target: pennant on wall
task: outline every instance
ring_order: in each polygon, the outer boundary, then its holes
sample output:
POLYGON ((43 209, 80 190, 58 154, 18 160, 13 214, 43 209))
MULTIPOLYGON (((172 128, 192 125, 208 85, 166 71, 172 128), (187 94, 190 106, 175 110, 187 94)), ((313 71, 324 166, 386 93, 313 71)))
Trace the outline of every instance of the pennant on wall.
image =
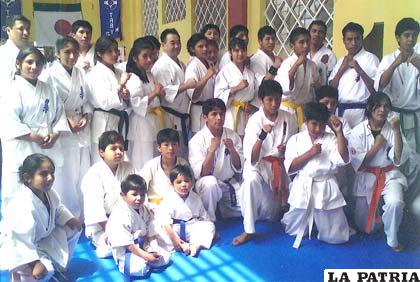
POLYGON ((2 41, 7 39, 6 26, 7 20, 15 15, 21 15, 22 6, 21 4, 21 0, 2 0, 0 1, 1 7, 1 14, 0 18, 1 22, 1 37, 2 41))
POLYGON ((99 0, 100 6, 101 30, 101 35, 106 35, 110 36, 114 38, 121 38, 120 20, 121 0, 99 0))
POLYGON ((55 41, 62 36, 65 36, 71 34, 71 24, 77 20, 82 19, 81 8, 80 2, 71 4, 61 3, 44 3, 40 0, 34 3, 34 18, 36 39, 36 46, 55 46, 55 41))

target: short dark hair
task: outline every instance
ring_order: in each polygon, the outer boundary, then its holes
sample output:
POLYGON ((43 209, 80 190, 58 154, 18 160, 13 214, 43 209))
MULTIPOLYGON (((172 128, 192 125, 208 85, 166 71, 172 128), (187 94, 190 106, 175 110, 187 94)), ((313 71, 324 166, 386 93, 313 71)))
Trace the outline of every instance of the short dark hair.
POLYGON ((186 165, 176 165, 172 170, 170 173, 169 177, 170 179, 170 181, 172 184, 179 175, 186 177, 187 177, 192 181, 194 181, 193 174, 189 165, 185 164, 186 165))
POLYGON ((205 101, 202 106, 202 114, 206 116, 212 111, 217 108, 221 110, 225 113, 226 111, 226 106, 222 99, 216 98, 212 98, 205 101))
POLYGON ((178 32, 175 28, 168 28, 164 30, 163 30, 160 36, 160 38, 161 42, 165 43, 166 42, 166 38, 168 34, 173 34, 177 35, 180 40, 180 36, 178 32))
POLYGON ((366 105, 365 111, 365 115, 367 118, 371 118, 372 113, 378 106, 381 102, 381 101, 385 100, 389 103, 390 109, 392 106, 392 104, 389 96, 383 92, 376 92, 372 94, 371 94, 367 100, 366 105))
POLYGON ((127 176, 126 176, 124 180, 121 183, 121 193, 126 194, 130 191, 136 191, 140 193, 141 194, 146 194, 147 192, 147 185, 145 180, 139 175, 135 174, 131 174, 127 176))
POLYGON ((417 21, 412 18, 403 18, 397 23, 395 31, 395 36, 399 36, 404 32, 408 30, 413 30, 418 34, 420 29, 419 24, 417 21))
POLYGON ((238 34, 242 32, 246 33, 247 36, 249 32, 247 27, 243 25, 236 25, 232 27, 231 27, 229 31, 229 39, 235 38, 238 34))
POLYGON ((36 153, 37 154, 32 154, 26 157, 22 164, 19 168, 18 170, 19 180, 21 183, 26 183, 27 179, 33 177, 36 172, 41 166, 45 161, 49 162, 54 170, 55 170, 55 166, 53 161, 52 160, 52 159, 47 156, 42 154, 36 153))
POLYGON ((338 90, 335 88, 331 86, 327 85, 323 85, 315 91, 316 97, 315 97, 318 102, 322 99, 326 97, 329 97, 335 99, 337 102, 338 100, 338 90))
POLYGON ((258 96, 262 101, 263 99, 263 98, 267 96, 278 97, 282 98, 283 91, 281 86, 280 83, 274 80, 263 80, 258 90, 258 96))
POLYGON ((80 28, 85 28, 89 30, 92 34, 93 29, 91 24, 88 21, 84 20, 76 20, 76 21, 72 23, 71 30, 71 31, 74 35, 79 29, 80 28))
POLYGON ((213 46, 217 48, 218 50, 219 48, 219 47, 218 43, 214 40, 207 39, 207 45, 209 46, 213 46))
POLYGON ((29 19, 22 15, 14 15, 8 18, 7 18, 6 22, 6 26, 10 28, 14 28, 13 27, 17 21, 21 21, 26 23, 29 24, 30 27, 31 23, 29 19))
POLYGON ((98 149, 101 150, 105 151, 105 150, 108 145, 118 143, 123 145, 125 144, 123 136, 116 131, 106 131, 101 134, 98 140, 98 149))
POLYGON ((359 33, 363 38, 364 31, 363 27, 360 24, 352 22, 350 22, 346 24, 342 30, 342 32, 343 38, 347 32, 355 32, 359 33))
POLYGON ((155 36, 151 35, 145 35, 147 36, 142 37, 146 40, 150 42, 154 49, 160 49, 161 45, 159 41, 155 36))
POLYGON ((100 37, 96 40, 94 51, 95 51, 94 58, 95 62, 97 61, 101 61, 101 57, 97 55, 99 54, 98 53, 102 55, 113 45, 117 46, 118 49, 118 44, 116 40, 110 36, 104 35, 100 37))
POLYGON ((308 29, 306 30, 310 31, 312 27, 313 26, 315 25, 320 26, 324 28, 325 32, 327 31, 327 26, 325 22, 321 20, 316 20, 312 21, 308 27, 308 29))
POLYGON ((262 26, 258 31, 258 40, 263 40, 263 39, 266 35, 270 35, 275 36, 276 34, 275 30, 270 26, 262 26))
POLYGON ((328 109, 325 105, 318 102, 310 102, 304 105, 304 116, 306 121, 314 120, 316 121, 323 122, 327 122, 330 116, 328 109))
POLYGON ((243 40, 239 38, 233 37, 229 42, 229 50, 231 50, 237 47, 242 50, 247 50, 247 45, 246 41, 243 40))
POLYGON ((310 36, 308 30, 302 27, 295 27, 291 32, 289 38, 289 43, 291 44, 295 44, 295 40, 296 41, 298 36, 301 35, 305 35, 310 36))
POLYGON ((177 130, 170 128, 166 128, 161 130, 157 133, 157 144, 160 145, 165 142, 172 142, 180 144, 179 143, 180 141, 179 134, 177 131, 177 130))
POLYGON ((207 41, 207 38, 201 33, 195 33, 188 39, 187 44, 187 50, 190 55, 191 56, 195 56, 195 52, 194 50, 195 46, 199 41, 203 40, 207 41))
POLYGON ((211 23, 207 23, 209 24, 204 25, 201 30, 200 32, 204 35, 207 31, 211 29, 215 29, 218 33, 220 36, 220 30, 219 26, 211 23))
POLYGON ((65 48, 68 44, 70 44, 77 48, 76 49, 80 50, 80 46, 77 40, 76 41, 73 37, 67 36, 65 36, 56 40, 56 50, 58 53, 61 49, 65 48))

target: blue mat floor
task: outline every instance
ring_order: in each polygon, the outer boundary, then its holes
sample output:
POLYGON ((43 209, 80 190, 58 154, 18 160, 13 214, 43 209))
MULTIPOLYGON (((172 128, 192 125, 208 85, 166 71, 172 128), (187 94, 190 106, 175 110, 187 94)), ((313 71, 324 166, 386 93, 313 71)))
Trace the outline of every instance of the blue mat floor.
MULTIPOLYGON (((235 247, 231 245, 232 238, 242 232, 242 224, 240 219, 224 220, 218 226, 221 237, 210 249, 201 251, 198 258, 188 257, 176 252, 172 256, 173 263, 165 269, 158 272, 153 272, 147 277, 147 281, 250 281, 254 282, 263 281, 323 281, 323 271, 327 268, 372 268, 376 269, 385 268, 413 268, 420 269, 420 237, 411 221, 406 220, 401 229, 401 241, 405 246, 405 250, 397 254, 386 245, 383 232, 368 236, 359 234, 354 235, 348 243, 340 245, 331 245, 323 243, 314 238, 310 241, 306 236, 299 250, 292 248, 294 238, 285 234, 283 228, 279 222, 258 222, 257 231, 259 235, 257 239, 239 247, 235 247)), ((67 275, 68 281, 124 281, 124 277, 118 270, 112 258, 104 259, 96 258, 93 248, 86 238, 82 237, 73 255, 67 275)), ((3 271, 0 275, 0 281, 8 281, 8 273, 3 271)))

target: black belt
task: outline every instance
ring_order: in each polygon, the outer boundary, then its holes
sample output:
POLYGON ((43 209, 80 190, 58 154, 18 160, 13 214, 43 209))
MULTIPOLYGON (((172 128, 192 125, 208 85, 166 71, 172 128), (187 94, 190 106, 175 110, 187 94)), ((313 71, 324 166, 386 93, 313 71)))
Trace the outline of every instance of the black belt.
POLYGON ((94 111, 99 111, 109 113, 111 114, 119 117, 118 128, 118 133, 122 135, 122 133, 124 125, 125 123, 125 127, 124 146, 124 150, 127 151, 128 149, 128 141, 127 136, 128 138, 129 124, 129 117, 127 112, 123 110, 122 111, 114 109, 108 110, 109 111, 99 108, 95 108, 94 111))
POLYGON ((184 142, 185 146, 188 146, 188 133, 187 124, 186 122, 189 117, 190 119, 190 115, 186 113, 181 113, 171 108, 163 106, 161 106, 164 111, 173 115, 181 119, 181 128, 184 142))
POLYGON ((338 115, 339 117, 343 117, 344 111, 350 109, 364 109, 366 108, 366 104, 365 103, 361 103, 355 102, 357 103, 339 103, 338 106, 338 115))
POLYGON ((237 201, 236 194, 235 190, 233 186, 229 181, 231 180, 229 179, 224 181, 223 182, 229 187, 229 191, 230 197, 231 207, 236 207, 237 205, 237 201))
POLYGON ((191 104, 199 106, 203 106, 204 102, 205 101, 196 101, 198 102, 194 102, 191 104))

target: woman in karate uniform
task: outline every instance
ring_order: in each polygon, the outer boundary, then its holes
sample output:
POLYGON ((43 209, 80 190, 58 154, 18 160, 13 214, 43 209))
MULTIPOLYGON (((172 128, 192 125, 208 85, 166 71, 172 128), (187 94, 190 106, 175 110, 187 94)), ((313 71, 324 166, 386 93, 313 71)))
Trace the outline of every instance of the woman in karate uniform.
POLYGON ((120 71, 114 67, 118 60, 119 53, 117 41, 109 36, 102 36, 95 42, 95 59, 97 63, 88 74, 86 78, 88 100, 94 108, 91 129, 91 159, 92 163, 100 160, 98 149, 98 138, 103 132, 114 130, 123 135, 125 140, 127 139, 127 130, 128 115, 125 110, 128 108, 129 100, 129 94, 125 87, 125 85, 129 77, 127 74, 120 71))
MULTIPOLYGON (((16 58, 17 75, 7 90, 8 94, 3 96, 0 108, 0 132, 3 145, 2 208, 3 214, 14 193, 18 191, 18 168, 27 156, 34 153, 41 153, 53 159, 56 165, 55 173, 57 186, 62 185, 61 178, 62 178, 63 154, 61 143, 60 133, 70 131, 61 100, 55 90, 48 84, 38 79, 46 62, 45 57, 37 48, 29 47, 21 50, 16 58)), ((61 187, 56 187, 61 191, 61 187)))
POLYGON ((66 161, 63 165, 63 177, 66 181, 65 189, 56 190, 61 199, 68 209, 78 218, 82 218, 82 195, 80 189, 80 183, 85 173, 90 168, 90 126, 88 123, 88 115, 91 114, 87 106, 87 100, 85 88, 85 74, 83 70, 75 65, 79 55, 79 44, 73 37, 65 37, 57 40, 56 47, 58 60, 53 63, 52 67, 46 70, 42 76, 45 74, 48 83, 54 87, 64 104, 64 109, 71 132, 67 132, 60 137, 63 145, 63 152, 66 157, 66 161))
POLYGON ((132 111, 129 116, 129 130, 128 139, 129 143, 128 156, 135 169, 140 171, 147 161, 151 160, 154 156, 156 145, 154 141, 159 130, 165 128, 164 119, 164 113, 160 105, 160 98, 164 97, 165 93, 161 84, 155 82, 150 70, 152 63, 153 47, 149 41, 143 38, 139 38, 134 43, 129 55, 125 71, 132 74, 126 85, 127 89, 130 93, 130 102, 132 111))
POLYGON ((187 43, 187 49, 191 57, 191 59, 186 69, 185 76, 185 80, 194 79, 197 83, 195 88, 186 90, 192 102, 190 111, 191 119, 191 131, 194 133, 198 132, 205 124, 202 115, 202 106, 204 101, 213 98, 214 94, 215 76, 217 73, 217 69, 213 66, 206 60, 207 54, 207 39, 202 33, 196 33, 191 36, 187 43))

